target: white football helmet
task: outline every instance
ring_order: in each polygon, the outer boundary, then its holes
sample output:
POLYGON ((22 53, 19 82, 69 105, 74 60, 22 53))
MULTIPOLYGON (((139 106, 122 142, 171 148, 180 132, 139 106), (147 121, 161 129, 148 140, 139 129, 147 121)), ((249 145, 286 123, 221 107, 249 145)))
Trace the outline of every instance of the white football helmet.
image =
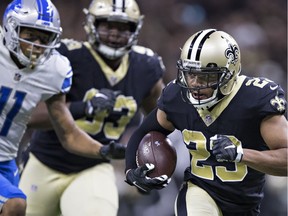
POLYGON ((143 24, 143 20, 144 16, 140 14, 139 8, 135 0, 93 0, 90 5, 88 9, 84 9, 84 13, 86 14, 86 22, 84 28, 87 34, 89 43, 93 45, 97 50, 99 52, 107 58, 110 59, 116 59, 121 57, 125 54, 130 51, 133 45, 137 44, 138 36, 141 28, 143 24), (130 23, 133 27, 133 32, 131 32, 127 45, 119 48, 114 48, 107 45, 102 42, 99 37, 99 33, 97 32, 96 23, 99 20, 103 20, 115 22, 130 23))
POLYGON ((46 60, 48 59, 50 55, 52 50, 60 45, 60 36, 62 32, 62 29, 60 25, 60 21, 59 14, 56 8, 50 0, 14 0, 9 4, 4 13, 3 20, 3 28, 4 42, 6 47, 15 55, 22 65, 26 66, 33 67, 38 64, 42 64, 46 60), (49 33, 50 37, 48 44, 43 45, 41 44, 37 44, 19 37, 20 32, 23 27, 40 30, 49 33), (22 51, 20 47, 20 41, 26 43, 30 44, 34 47, 41 47, 45 48, 44 53, 37 58, 32 57, 32 50, 30 57, 25 56, 22 51))
POLYGON ((206 29, 193 34, 185 43, 181 51, 181 56, 177 63, 178 73, 177 78, 177 82, 183 89, 183 98, 188 102, 194 105, 198 109, 208 109, 223 99, 226 95, 230 94, 234 87, 241 69, 241 59, 239 46, 235 40, 228 34, 222 31, 219 31, 215 29, 206 29), (188 74, 192 75, 205 77, 206 81, 206 85, 197 86, 192 88, 188 86, 186 78, 187 78, 188 74), (205 88, 212 88, 214 91, 211 97, 206 99, 194 99, 190 91, 198 91, 205 88), (213 79, 213 82, 208 81, 213 79))

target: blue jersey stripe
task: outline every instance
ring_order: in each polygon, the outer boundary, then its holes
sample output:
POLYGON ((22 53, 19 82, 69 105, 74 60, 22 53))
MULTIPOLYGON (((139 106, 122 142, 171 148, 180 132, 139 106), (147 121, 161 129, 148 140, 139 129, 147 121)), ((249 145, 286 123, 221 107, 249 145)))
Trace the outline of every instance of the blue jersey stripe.
POLYGON ((61 91, 62 93, 66 93, 70 90, 72 83, 72 78, 73 74, 72 69, 69 71, 68 71, 62 85, 61 91))

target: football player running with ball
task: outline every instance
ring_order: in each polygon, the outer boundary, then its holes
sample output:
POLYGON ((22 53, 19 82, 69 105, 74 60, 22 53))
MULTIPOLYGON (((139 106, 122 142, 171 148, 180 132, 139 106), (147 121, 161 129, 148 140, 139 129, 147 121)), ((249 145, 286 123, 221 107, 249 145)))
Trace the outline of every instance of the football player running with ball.
POLYGON ((286 108, 286 102, 283 90, 280 86, 267 78, 240 76, 241 66, 240 50, 235 40, 225 32, 214 29, 206 29, 196 33, 187 40, 182 49, 180 58, 177 63, 178 71, 177 79, 166 86, 158 102, 158 108, 151 112, 131 137, 126 150, 126 181, 144 191, 148 192, 155 188, 164 188, 168 181, 166 176, 151 178, 147 177, 147 173, 152 168, 151 164, 137 168, 135 161, 136 151, 142 137, 149 131, 159 131, 167 135, 175 129, 182 131, 183 141, 190 154, 190 165, 185 171, 184 182, 180 190, 175 203, 175 215, 180 216, 252 216, 259 215, 259 209, 263 194, 263 188, 265 181, 265 174, 280 176, 287 176, 287 120, 284 115, 286 108))
MULTIPOLYGON (((91 2, 89 8, 84 10, 86 17, 85 29, 88 37, 88 41, 82 42, 64 39, 58 51, 69 59, 74 73, 71 89, 67 95, 67 101, 71 112, 78 126, 88 133, 92 138, 107 145, 113 141, 118 141, 122 136, 140 109, 145 113, 149 113, 156 107, 158 99, 164 86, 162 78, 164 71, 161 58, 149 49, 136 45, 139 32, 143 23, 143 19, 135 0, 96 0, 91 2)), ((31 144, 31 154, 21 177, 20 188, 27 193, 27 215, 44 216, 60 215, 79 216, 116 216, 118 209, 118 195, 113 168, 107 159, 96 160, 71 154, 62 147, 54 131, 50 130, 38 130, 32 135, 31 144)), ((45 107, 42 103, 29 123, 41 125, 40 119, 45 120, 45 107)), ((118 152, 116 147, 114 154, 118 152)))
MULTIPOLYGON (((15 0, 8 5, 3 16, 3 28, 0 28, 0 111, 1 115, 0 122, 0 215, 11 216, 24 216, 26 205, 26 195, 18 188, 19 174, 15 160, 19 146, 20 141, 25 131, 32 112, 36 106, 41 101, 45 101, 53 126, 60 141, 68 151, 76 153, 80 155, 97 158, 105 158, 109 153, 109 148, 94 140, 79 128, 76 125, 65 103, 65 95, 71 87, 72 71, 69 61, 54 49, 59 46, 59 38, 62 32, 58 11, 50 0, 15 0)), ((114 146, 121 147, 123 156, 124 156, 126 147, 115 143, 114 146)))

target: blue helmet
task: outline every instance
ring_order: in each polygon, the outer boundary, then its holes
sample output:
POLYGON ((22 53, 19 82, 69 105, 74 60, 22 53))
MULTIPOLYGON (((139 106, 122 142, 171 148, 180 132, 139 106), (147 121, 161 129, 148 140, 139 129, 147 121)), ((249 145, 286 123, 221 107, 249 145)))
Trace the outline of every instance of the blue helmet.
POLYGON ((3 20, 3 33, 5 41, 5 45, 9 51, 13 53, 21 63, 25 66, 29 66, 43 63, 44 61, 48 59, 50 55, 52 50, 60 45, 60 36, 62 32, 62 29, 60 25, 60 19, 59 14, 56 8, 50 0, 14 0, 9 4, 4 13, 3 20), (20 31, 23 27, 40 30, 49 33, 50 37, 49 43, 44 45, 37 44, 19 37, 20 31), (20 47, 20 41, 26 43, 30 44, 34 47, 40 47, 45 48, 45 52, 36 59, 31 56, 24 55, 20 47))

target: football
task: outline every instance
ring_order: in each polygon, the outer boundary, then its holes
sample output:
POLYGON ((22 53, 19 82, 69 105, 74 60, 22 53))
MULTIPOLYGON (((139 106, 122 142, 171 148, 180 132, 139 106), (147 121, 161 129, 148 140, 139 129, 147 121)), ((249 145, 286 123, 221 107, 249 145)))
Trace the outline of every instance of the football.
POLYGON ((164 134, 155 131, 151 131, 144 136, 141 141, 138 148, 136 156, 136 162, 138 167, 143 165, 146 163, 151 163, 155 165, 154 170, 151 170, 147 175, 150 177, 154 177, 163 175, 167 175, 170 179, 176 167, 177 160, 177 156, 176 151, 171 142, 169 138, 167 138, 164 134))

